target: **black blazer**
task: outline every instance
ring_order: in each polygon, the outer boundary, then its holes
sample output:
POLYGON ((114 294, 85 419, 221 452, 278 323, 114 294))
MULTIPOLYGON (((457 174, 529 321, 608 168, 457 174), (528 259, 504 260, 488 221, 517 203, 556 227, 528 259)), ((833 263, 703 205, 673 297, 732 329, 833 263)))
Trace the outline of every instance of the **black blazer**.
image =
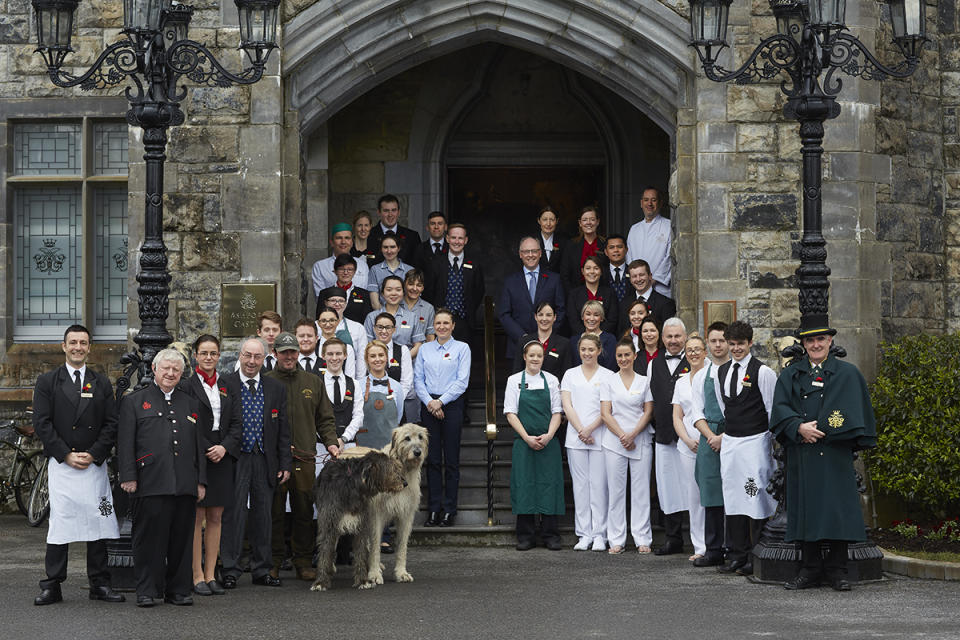
MULTIPOLYGON (((570 341, 565 337, 558 335, 554 330, 549 339, 541 370, 551 373, 560 380, 565 372, 572 366, 570 341)), ((520 371, 525 367, 522 354, 522 346, 533 340, 538 340, 538 333, 534 332, 523 335, 520 339, 513 360, 513 373, 520 371)))
MULTIPOLYGON (((429 271, 432 260, 434 256, 432 244, 433 242, 429 237, 419 244, 415 249, 412 262, 407 263, 425 272, 429 271)), ((449 249, 445 238, 441 242, 441 253, 445 252, 449 249)))
POLYGON ((118 439, 118 461, 121 482, 136 481, 138 487, 133 497, 197 495, 197 484, 206 484, 206 461, 204 443, 199 422, 199 404, 195 397, 180 387, 173 389, 169 406, 161 389, 152 382, 145 387, 129 394, 122 399, 120 407, 120 427, 118 439))
MULTIPOLYGON (((347 302, 343 314, 347 318, 348 318, 363 325, 367 315, 373 310, 371 299, 371 291, 354 286, 349 291, 347 302)), ((316 315, 319 318, 319 309, 316 315)))
POLYGON ((231 395, 223 381, 223 376, 218 375, 217 382, 218 391, 220 396, 220 423, 218 431, 213 431, 213 411, 208 397, 203 387, 203 382, 198 374, 194 372, 188 380, 180 382, 183 389, 196 399, 199 405, 199 416, 200 434, 204 444, 204 452, 211 446, 218 444, 222 445, 232 457, 238 458, 240 453, 242 430, 242 411, 239 396, 231 395))
POLYGON ((498 317, 507 334, 506 358, 512 357, 519 338, 525 334, 536 333, 535 309, 541 302, 548 301, 554 306, 556 314, 555 329, 565 327, 565 297, 558 273, 541 268, 536 288, 534 302, 530 301, 527 277, 524 270, 510 274, 504 279, 497 309, 498 317))
MULTIPOLYGON (((563 248, 561 259, 560 272, 565 291, 569 291, 579 285, 583 284, 580 261, 584 243, 583 238, 570 240, 563 248)), ((602 270, 606 269, 607 260, 603 252, 605 248, 606 240, 598 236, 597 245, 597 257, 601 263, 602 270)))
MULTIPOLYGON (((483 300, 485 293, 485 285, 482 268, 478 262, 473 259, 473 253, 468 254, 465 250, 462 255, 463 261, 461 269, 463 273, 465 318, 468 330, 478 329, 481 325, 477 317, 477 312, 483 300)), ((450 266, 447 252, 434 257, 431 266, 430 282, 426 286, 423 297, 436 308, 445 307, 450 266)), ((457 319, 458 327, 463 320, 457 319)))
POLYGON ((570 241, 565 235, 555 232, 553 238, 553 247, 548 261, 546 250, 541 232, 538 229, 533 235, 539 242, 542 252, 539 264, 541 268, 556 272, 559 274, 562 268, 562 259, 565 245, 570 241))
MULTIPOLYGON (((292 455, 290 445, 290 431, 287 414, 287 391, 284 385, 277 380, 261 375, 260 382, 263 386, 264 396, 264 411, 262 419, 263 446, 268 472, 268 482, 271 487, 275 486, 278 471, 291 471, 292 455)), ((240 372, 236 371, 222 377, 222 381, 230 393, 235 395, 242 408, 240 372)))
MULTIPOLYGON (((676 315, 676 305, 673 300, 655 291, 651 288, 647 303, 650 308, 652 313, 661 325, 666 320, 676 315)), ((629 317, 629 309, 633 302, 637 298, 635 289, 628 282, 626 293, 620 304, 619 317, 617 327, 618 333, 622 335, 630 326, 629 317)))
MULTIPOLYGON (((589 300, 586 285, 581 284, 572 288, 567 297, 567 317, 571 335, 578 335, 584 332, 584 326, 581 317, 581 311, 584 304, 589 300)), ((598 287, 597 294, 602 300, 604 312, 604 319, 601 325, 602 330, 615 334, 617 338, 623 333, 616 333, 618 313, 618 305, 615 293, 609 286, 601 283, 598 287)))
MULTIPOLYGON (((413 261, 416 250, 421 243, 421 239, 418 232, 412 229, 397 224, 397 235, 403 245, 399 252, 400 259, 407 264, 415 264, 413 261)), ((380 251, 380 245, 383 235, 381 224, 378 222, 373 225, 368 238, 368 249, 372 249, 376 254, 376 262, 382 261, 383 257, 380 251)))
POLYGON ((87 367, 82 385, 87 391, 77 391, 65 365, 38 376, 33 397, 33 424, 37 435, 43 443, 44 453, 62 463, 69 452, 89 452, 98 466, 107 458, 116 443, 118 427, 117 405, 109 379, 87 367), (92 394, 91 398, 81 397, 86 393, 92 394))

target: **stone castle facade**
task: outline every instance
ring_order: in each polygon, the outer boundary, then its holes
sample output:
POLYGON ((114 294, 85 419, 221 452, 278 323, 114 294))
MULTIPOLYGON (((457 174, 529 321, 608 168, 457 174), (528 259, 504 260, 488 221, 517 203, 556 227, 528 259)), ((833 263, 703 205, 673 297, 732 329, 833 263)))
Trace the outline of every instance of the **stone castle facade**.
MULTIPOLYGON (((735 300, 739 316, 753 323, 761 355, 772 359, 774 338, 792 333, 800 320, 794 281, 800 232, 800 161, 797 125, 783 117, 779 81, 747 86, 714 84, 703 76, 688 40, 688 5, 684 0, 390 1, 385 2, 286 0, 281 4, 282 45, 259 84, 238 88, 191 87, 183 104, 188 122, 171 131, 166 164, 164 233, 172 274, 169 327, 176 339, 189 340, 201 332, 219 333, 220 284, 236 282, 276 282, 280 312, 291 319, 314 309, 309 267, 327 253, 327 229, 362 208, 372 212, 380 193, 398 194, 404 223, 422 230, 429 210, 447 210, 455 170, 501 165, 516 167, 597 167, 603 177, 599 197, 607 214, 602 231, 623 230, 638 218, 641 187, 652 183, 668 191, 675 236, 675 295, 681 315, 692 328, 702 326, 704 301, 735 300)), ((960 35, 955 2, 927 2, 928 43, 914 77, 877 83, 844 77, 841 116, 825 125, 824 224, 831 278, 831 319, 851 357, 872 378, 879 342, 912 333, 955 331, 960 318, 960 142, 957 119, 960 96, 960 35)), ((13 202, 30 181, 15 175, 15 131, 22 123, 122 119, 127 107, 121 89, 99 92, 58 89, 50 82, 35 47, 29 0, 0 0, 0 195, 5 211, 0 256, 8 274, 15 272, 17 225, 13 202)), ((25 339, 19 326, 16 276, 0 280, 0 389, 29 389, 38 372, 60 359, 55 330, 25 339)), ((119 34, 123 17, 120 0, 81 0, 70 70, 79 74, 119 34)), ((189 36, 212 47, 230 69, 241 69, 235 8, 198 0, 189 36)), ((735 0, 730 15, 731 69, 776 27, 766 2, 735 0)), ((885 3, 857 0, 847 3, 847 25, 884 60, 895 60, 885 3)), ((138 130, 129 130, 128 210, 129 264, 135 266, 142 232, 144 180, 138 130)), ((128 339, 137 328, 135 267, 128 271, 128 339)), ((111 361, 128 347, 120 337, 97 347, 111 361)), ((488 243, 495 230, 471 238, 488 243)), ((97 295, 86 279, 86 296, 97 295)))

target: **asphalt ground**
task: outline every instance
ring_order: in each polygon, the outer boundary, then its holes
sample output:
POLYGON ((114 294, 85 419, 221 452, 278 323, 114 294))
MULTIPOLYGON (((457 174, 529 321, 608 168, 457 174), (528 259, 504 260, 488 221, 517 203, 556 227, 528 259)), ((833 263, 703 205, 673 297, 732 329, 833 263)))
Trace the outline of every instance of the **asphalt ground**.
POLYGON ((330 592, 315 593, 287 572, 281 588, 253 586, 245 573, 237 588, 223 596, 195 597, 194 607, 163 606, 138 610, 130 596, 124 605, 87 600, 83 543, 71 545, 70 575, 63 587, 64 602, 40 608, 32 605, 43 570, 45 528, 31 529, 20 515, 0 516, 0 639, 219 638, 347 639, 444 639, 515 638, 552 640, 596 638, 718 639, 735 640, 742 638, 914 638, 956 640, 960 637, 960 583, 889 577, 882 582, 855 586, 851 593, 837 593, 827 588, 797 592, 691 567, 686 555, 663 557, 535 549, 524 553, 502 547, 411 547, 408 567, 416 581, 407 585, 392 582, 392 558, 386 557, 388 583, 368 592, 352 589, 349 576, 339 573, 330 592))

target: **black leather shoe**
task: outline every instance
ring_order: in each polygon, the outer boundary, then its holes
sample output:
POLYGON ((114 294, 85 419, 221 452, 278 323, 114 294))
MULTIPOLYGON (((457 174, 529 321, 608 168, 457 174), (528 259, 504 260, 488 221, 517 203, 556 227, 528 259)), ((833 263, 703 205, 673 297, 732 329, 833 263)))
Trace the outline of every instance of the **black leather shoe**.
POLYGON ((381 554, 385 554, 389 555, 394 554, 395 550, 391 543, 381 543, 381 554))
POLYGON ((747 564, 745 559, 731 561, 726 564, 717 567, 717 572, 725 574, 733 574, 740 570, 743 566, 747 564))
POLYGON ((439 526, 441 519, 441 512, 431 511, 428 516, 427 520, 424 522, 424 526, 429 527, 439 526))
POLYGON ((821 583, 819 578, 800 574, 794 579, 785 583, 784 588, 788 590, 801 590, 819 587, 821 583))
POLYGON ((146 608, 153 607, 156 603, 154 598, 150 596, 138 595, 136 602, 137 607, 146 608))
POLYGON ((45 589, 42 589, 41 593, 35 598, 34 603, 35 605, 40 606, 52 604, 62 601, 62 594, 61 590, 58 586, 45 589))
POLYGON ((548 550, 555 551, 561 550, 563 548, 560 539, 553 539, 546 542, 545 545, 548 550))
POLYGON ((179 594, 167 594, 164 598, 165 602, 178 606, 193 606, 193 600, 191 596, 179 594))
POLYGON ((529 540, 519 541, 516 545, 516 549, 519 551, 526 551, 534 548, 535 546, 534 542, 529 540))
POLYGON ((210 591, 214 595, 221 595, 225 594, 225 589, 215 580, 213 580, 206 583, 206 584, 210 591))
POLYGON ((266 574, 252 580, 253 584, 261 586, 280 587, 282 583, 280 578, 266 574))
POLYGON ((752 562, 746 562, 734 572, 741 576, 748 576, 753 575, 753 567, 752 562))
POLYGON ((835 578, 831 580, 831 586, 833 590, 838 591, 851 591, 852 588, 850 583, 846 579, 841 577, 842 578, 835 578))
POLYGON ((111 587, 103 585, 104 586, 91 587, 89 591, 89 599, 94 600, 99 600, 108 602, 121 603, 126 601, 125 596, 122 594, 115 592, 111 587))
POLYGON ((682 552, 683 548, 682 544, 668 543, 663 545, 654 551, 654 555, 659 556, 663 556, 675 554, 682 552))
POLYGON ((193 589, 194 593, 204 596, 209 596, 214 595, 212 591, 205 581, 199 581, 194 585, 193 589))
POLYGON ((444 527, 450 527, 454 526, 455 520, 455 514, 445 513, 440 521, 439 526, 444 527))
POLYGON ((222 585, 224 589, 235 589, 237 585, 237 578, 232 575, 225 575, 222 580, 222 585))
POLYGON ((694 567, 704 567, 719 566, 723 564, 723 559, 721 555, 712 556, 708 554, 696 559, 692 563, 694 567))

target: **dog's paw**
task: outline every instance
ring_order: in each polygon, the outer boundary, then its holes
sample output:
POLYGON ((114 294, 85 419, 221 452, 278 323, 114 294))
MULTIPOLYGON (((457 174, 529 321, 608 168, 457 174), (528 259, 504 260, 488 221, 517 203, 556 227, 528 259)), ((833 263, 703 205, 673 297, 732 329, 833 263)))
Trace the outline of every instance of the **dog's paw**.
POLYGON ((396 574, 395 578, 396 582, 401 583, 407 583, 415 581, 413 577, 409 572, 403 571, 405 572, 400 572, 396 574))
POLYGON ((358 587, 358 589, 365 590, 372 589, 376 587, 377 585, 376 583, 369 581, 363 581, 358 587))
POLYGON ((323 585, 318 583, 314 583, 310 588, 311 591, 316 592, 323 591, 328 590, 326 589, 328 588, 323 585))

